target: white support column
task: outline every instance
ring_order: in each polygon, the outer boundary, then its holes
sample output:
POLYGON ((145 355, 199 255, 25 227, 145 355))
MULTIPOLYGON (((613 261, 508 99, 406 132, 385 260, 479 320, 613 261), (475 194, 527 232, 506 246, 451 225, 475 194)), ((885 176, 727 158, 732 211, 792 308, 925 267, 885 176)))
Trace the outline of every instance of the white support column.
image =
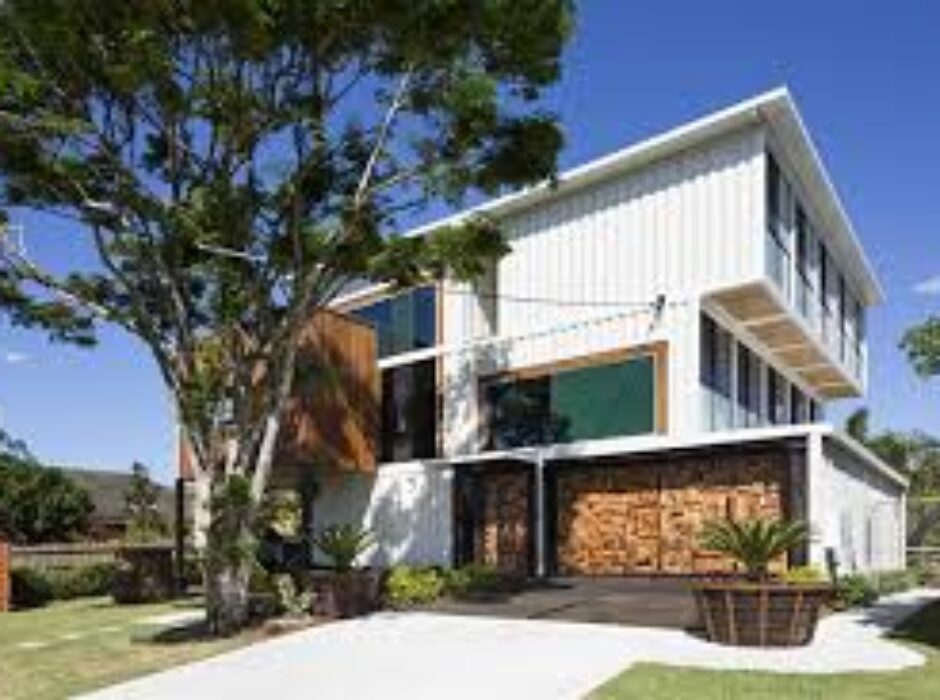
POLYGON ((825 507, 824 500, 825 474, 826 465, 823 447, 823 435, 818 431, 814 431, 809 434, 807 444, 806 474, 807 506, 808 524, 811 530, 809 550, 809 564, 821 567, 825 566, 825 507))
POLYGON ((535 535, 536 575, 538 579, 546 576, 546 532, 545 509, 545 462, 543 450, 538 450, 533 466, 535 479, 535 521, 536 531, 535 535))

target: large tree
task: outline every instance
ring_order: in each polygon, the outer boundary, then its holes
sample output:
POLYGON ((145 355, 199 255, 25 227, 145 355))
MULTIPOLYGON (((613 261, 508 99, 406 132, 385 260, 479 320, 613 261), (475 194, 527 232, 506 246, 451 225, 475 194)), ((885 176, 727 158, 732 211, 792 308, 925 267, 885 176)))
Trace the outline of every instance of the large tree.
POLYGON ((394 233, 430 208, 456 204, 475 192, 491 194, 551 178, 562 139, 554 116, 541 106, 543 93, 559 78, 561 52, 572 25, 572 0, 6 0, 0 9, 0 204, 8 212, 26 209, 68 219, 98 257, 92 269, 42 264, 7 246, 0 263, 0 298, 18 317, 83 340, 92 321, 118 324, 147 346, 174 400, 194 461, 196 478, 212 487, 207 568, 209 621, 217 632, 233 630, 246 622, 251 520, 266 487, 285 405, 295 379, 298 339, 305 321, 355 278, 405 286, 446 274, 465 280, 481 274, 488 260, 505 253, 505 244, 494 222, 474 217, 418 238, 394 233))

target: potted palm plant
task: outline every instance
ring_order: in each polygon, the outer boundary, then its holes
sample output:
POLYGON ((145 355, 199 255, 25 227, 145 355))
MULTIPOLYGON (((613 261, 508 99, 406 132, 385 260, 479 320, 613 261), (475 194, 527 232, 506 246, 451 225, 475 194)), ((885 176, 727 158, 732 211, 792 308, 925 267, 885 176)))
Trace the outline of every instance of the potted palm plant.
POLYGON ((831 586, 822 582, 790 582, 770 574, 770 564, 807 540, 809 532, 805 523, 773 520, 754 520, 745 522, 717 521, 707 523, 700 536, 703 548, 729 556, 743 571, 743 576, 698 582, 693 587, 699 613, 709 639, 719 643, 742 646, 797 646, 809 643, 814 636, 820 608, 831 596, 831 586))
POLYGON ((313 612, 323 616, 345 618, 364 614, 376 608, 380 590, 379 572, 369 568, 356 568, 356 560, 373 545, 374 537, 370 531, 348 524, 327 526, 314 540, 315 544, 331 563, 330 570, 317 571, 312 574, 311 585, 313 596, 313 612))

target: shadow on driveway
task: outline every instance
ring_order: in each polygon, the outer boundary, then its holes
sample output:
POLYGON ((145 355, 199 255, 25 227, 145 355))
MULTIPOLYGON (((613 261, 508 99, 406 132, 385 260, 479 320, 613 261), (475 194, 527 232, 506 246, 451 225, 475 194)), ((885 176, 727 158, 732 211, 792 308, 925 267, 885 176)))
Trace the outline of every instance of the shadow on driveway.
POLYGON ((490 596, 479 599, 465 600, 444 599, 428 607, 427 610, 440 613, 521 619, 567 621, 678 629, 692 629, 699 626, 693 598, 686 580, 666 578, 630 578, 600 577, 596 578, 561 578, 531 582, 519 592, 490 596))

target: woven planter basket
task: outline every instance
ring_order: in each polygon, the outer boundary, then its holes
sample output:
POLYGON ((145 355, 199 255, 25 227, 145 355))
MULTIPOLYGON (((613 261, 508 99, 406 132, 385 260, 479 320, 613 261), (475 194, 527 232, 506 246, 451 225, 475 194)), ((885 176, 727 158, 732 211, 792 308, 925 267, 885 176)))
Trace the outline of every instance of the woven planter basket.
POLYGON ((710 581, 693 585, 693 589, 700 617, 710 641, 735 646, 776 647, 802 646, 809 643, 814 637, 821 607, 831 598, 832 588, 827 585, 743 582, 739 581, 710 581))

